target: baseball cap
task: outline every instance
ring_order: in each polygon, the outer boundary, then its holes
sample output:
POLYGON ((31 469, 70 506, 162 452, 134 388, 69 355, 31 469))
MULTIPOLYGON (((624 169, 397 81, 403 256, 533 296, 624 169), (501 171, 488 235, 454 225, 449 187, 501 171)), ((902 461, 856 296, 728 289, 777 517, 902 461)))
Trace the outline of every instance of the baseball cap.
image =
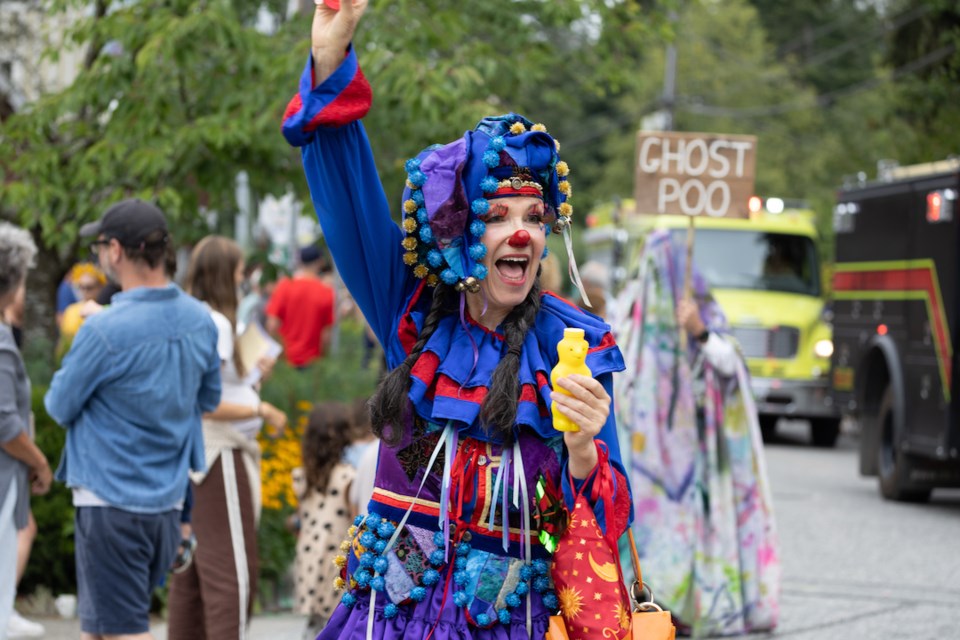
POLYGON ((86 237, 103 235, 108 238, 116 238, 121 245, 128 247, 136 247, 143 243, 150 235, 159 230, 163 232, 163 238, 166 239, 167 227, 165 218, 161 210, 154 205, 136 198, 121 201, 110 207, 104 214, 100 220, 83 225, 80 230, 80 236, 86 237))
POLYGON ((313 244, 302 247, 299 250, 299 259, 302 264, 307 264, 315 262, 322 258, 322 253, 319 247, 313 244))

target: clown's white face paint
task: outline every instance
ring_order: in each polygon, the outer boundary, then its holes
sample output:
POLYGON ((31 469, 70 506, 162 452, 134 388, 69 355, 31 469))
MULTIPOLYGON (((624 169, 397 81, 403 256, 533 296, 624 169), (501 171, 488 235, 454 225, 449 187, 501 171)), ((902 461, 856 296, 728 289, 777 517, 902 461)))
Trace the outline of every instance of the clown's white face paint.
POLYGON ((488 276, 481 281, 479 294, 467 294, 467 304, 471 317, 489 329, 494 330, 515 306, 523 302, 532 288, 546 243, 546 235, 544 222, 545 206, 540 198, 529 196, 491 198, 489 212, 482 218, 486 225, 486 231, 481 240, 488 250, 481 263, 488 269, 488 276), (514 236, 520 229, 529 233, 529 243, 518 242, 514 236))

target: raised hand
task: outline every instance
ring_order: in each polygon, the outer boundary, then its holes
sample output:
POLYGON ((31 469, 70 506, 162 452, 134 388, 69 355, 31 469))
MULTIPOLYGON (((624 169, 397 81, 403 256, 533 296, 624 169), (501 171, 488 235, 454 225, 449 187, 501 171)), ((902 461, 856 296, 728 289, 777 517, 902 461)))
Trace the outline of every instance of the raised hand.
POLYGON ((316 6, 312 28, 312 51, 314 63, 314 81, 317 86, 330 76, 342 61, 347 47, 352 39, 357 26, 368 4, 367 0, 342 0, 339 10, 332 9, 322 0, 315 0, 316 6))
POLYGON ((591 377, 575 374, 558 379, 558 385, 573 394, 569 396, 552 391, 551 400, 558 405, 560 411, 581 429, 577 432, 564 432, 564 439, 569 455, 569 467, 573 476, 580 479, 585 478, 597 462, 597 453, 593 441, 605 424, 610 412, 611 398, 600 382, 591 377))

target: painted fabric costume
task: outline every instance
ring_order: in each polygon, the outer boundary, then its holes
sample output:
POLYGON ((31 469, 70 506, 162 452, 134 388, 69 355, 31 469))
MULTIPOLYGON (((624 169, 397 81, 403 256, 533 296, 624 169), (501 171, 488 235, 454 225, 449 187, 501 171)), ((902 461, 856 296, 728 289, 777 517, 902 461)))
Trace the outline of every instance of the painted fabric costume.
MULTIPOLYGON (((477 325, 464 310, 464 292, 460 293, 460 314, 443 315, 412 369, 409 401, 413 410, 402 426, 402 439, 395 448, 381 443, 374 492, 366 519, 360 518, 344 547, 347 584, 341 603, 320 638, 544 638, 549 617, 559 607, 550 576, 550 559, 560 524, 554 518, 575 491, 566 472, 566 455, 561 434, 551 427, 549 373, 556 361, 556 345, 566 327, 583 328, 590 347, 587 363, 612 398, 612 373, 623 369, 622 357, 605 322, 552 295, 543 293, 537 319, 527 333, 520 352, 519 383, 521 388, 512 445, 480 426, 478 414, 494 369, 506 350, 502 334, 477 325)), ((411 178, 404 196, 403 231, 393 223, 360 119, 370 106, 370 91, 352 49, 340 67, 320 85, 313 89, 312 62, 308 62, 282 128, 290 144, 302 147, 303 164, 319 219, 341 275, 384 348, 389 368, 397 367, 412 349, 430 309, 436 280, 427 277, 423 259, 435 267, 443 262, 430 252, 418 255, 409 239, 420 221, 420 240, 427 244, 431 230, 439 230, 436 217, 427 225, 427 210, 438 197, 444 201, 437 208, 462 216, 463 244, 450 242, 444 248, 446 265, 463 266, 449 281, 449 266, 440 274, 447 283, 462 282, 465 289, 483 277, 477 255, 482 223, 469 219, 477 213, 477 202, 466 177, 472 170, 466 160, 456 168, 458 189, 446 200, 418 169, 457 155, 471 157, 471 146, 501 137, 499 133, 522 120, 513 114, 483 121, 476 131, 434 154, 434 147, 407 165, 411 178), (472 261, 456 262, 451 258, 470 252, 472 261), (473 213, 456 208, 464 201, 473 213)), ((621 466, 614 418, 612 413, 598 437, 608 444, 614 473, 614 514, 596 513, 601 526, 624 532, 631 516, 629 489, 621 466)), ((549 141, 549 152, 556 156, 553 140, 544 134, 508 138, 508 143, 549 141)))
MULTIPOLYGON (((628 375, 618 388, 616 403, 624 449, 630 451, 630 475, 636 518, 633 525, 644 572, 660 604, 671 611, 681 629, 686 628, 695 636, 729 635, 774 628, 778 617, 779 563, 771 498, 755 407, 743 359, 738 357, 735 378, 722 378, 702 356, 695 340, 690 340, 688 357, 680 357, 675 305, 682 293, 686 253, 671 243, 669 232, 656 232, 648 238, 637 277, 622 292, 617 303, 623 317, 613 322, 617 337, 625 349, 628 375)), ((705 326, 714 333, 726 332, 726 319, 694 268, 694 290, 705 326)))

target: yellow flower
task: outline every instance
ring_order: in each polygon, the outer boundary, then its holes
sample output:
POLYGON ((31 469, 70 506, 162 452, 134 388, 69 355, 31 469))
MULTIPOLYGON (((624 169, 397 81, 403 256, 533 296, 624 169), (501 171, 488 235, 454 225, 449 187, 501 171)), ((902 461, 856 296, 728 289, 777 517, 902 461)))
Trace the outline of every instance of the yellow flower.
POLYGON ((566 177, 569 173, 569 168, 566 162, 561 160, 556 164, 556 169, 558 176, 562 177, 566 177))
POLYGON ((296 403, 296 407, 299 411, 304 412, 310 412, 313 408, 313 403, 307 401, 301 400, 296 403))
POLYGON ((568 181, 559 181, 558 188, 560 192, 569 198, 572 193, 572 187, 568 181))
POLYGON ((510 129, 510 133, 517 135, 524 133, 526 129, 525 125, 521 122, 516 122, 511 125, 510 129))
POLYGON ((559 212, 561 216, 569 218, 572 214, 573 210, 572 206, 568 203, 565 202, 559 205, 559 212))
POLYGON ((402 242, 402 245, 406 250, 411 251, 415 249, 417 245, 417 239, 412 236, 405 237, 402 242))
POLYGON ((428 268, 424 264, 419 264, 414 267, 413 273, 415 277, 422 279, 428 276, 429 272, 428 268))
POLYGON ((415 218, 405 218, 402 224, 404 230, 408 233, 412 233, 416 230, 417 226, 415 218))
POLYGON ((407 199, 403 204, 404 211, 409 214, 413 213, 417 210, 417 206, 416 202, 411 199, 407 199))
POLYGON ((545 125, 541 123, 536 123, 538 124, 534 124, 531 128, 531 131, 544 132, 548 131, 545 125))
POLYGON ((413 252, 408 252, 403 255, 403 260, 406 265, 411 266, 417 263, 418 258, 417 253, 413 252))

